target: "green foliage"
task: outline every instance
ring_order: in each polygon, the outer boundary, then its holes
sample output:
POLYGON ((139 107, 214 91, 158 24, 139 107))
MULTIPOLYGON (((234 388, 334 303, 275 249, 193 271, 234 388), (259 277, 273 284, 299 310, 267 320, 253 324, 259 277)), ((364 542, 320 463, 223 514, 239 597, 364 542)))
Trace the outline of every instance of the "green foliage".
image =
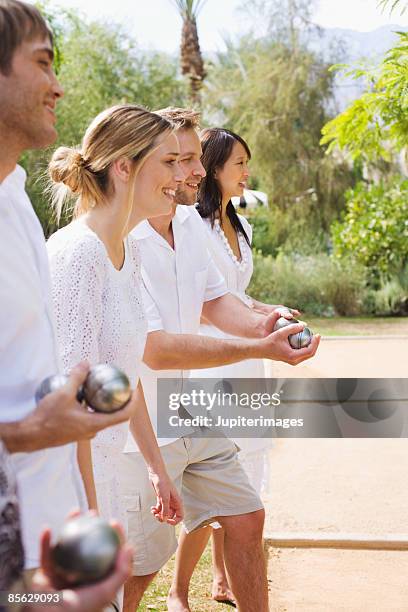
POLYGON ((395 316, 408 315, 408 290, 402 286, 397 277, 391 280, 386 282, 377 290, 369 290, 366 295, 364 301, 364 309, 367 314, 371 314, 377 316, 387 316, 391 315, 395 316))
MULTIPOLYGON (((141 51, 131 37, 118 25, 87 21, 83 16, 79 17, 64 9, 52 9, 46 4, 45 14, 55 30, 59 61, 58 78, 65 91, 64 98, 58 103, 58 141, 52 149, 60 145, 79 145, 86 128, 94 117, 105 108, 118 103, 135 103, 154 109, 171 105, 184 105, 186 98, 185 85, 178 75, 177 61, 163 53, 141 51)), ((29 174, 28 191, 47 235, 55 229, 55 221, 51 217, 47 200, 44 196, 44 183, 39 177, 44 175, 52 150, 32 152, 24 156, 23 163, 29 174)))
POLYGON ((328 70, 331 63, 312 51, 309 42, 310 3, 300 0, 260 0, 247 3, 249 11, 256 13, 259 27, 252 33, 227 43, 227 50, 217 55, 208 69, 204 102, 205 118, 210 125, 223 125, 237 132, 246 139, 252 150, 251 170, 260 189, 267 192, 272 204, 291 219, 291 223, 296 219, 302 227, 313 224, 315 234, 328 233, 331 223, 339 214, 344 205, 343 192, 354 183, 353 173, 344 163, 327 156, 320 145, 321 129, 329 118, 328 110, 333 99, 334 75, 328 70))
POLYGON ((292 207, 284 211, 274 205, 269 208, 258 208, 248 214, 253 230, 253 247, 266 255, 277 256, 280 252, 288 254, 296 253, 306 255, 316 254, 327 250, 327 243, 325 234, 320 226, 320 218, 316 208, 316 200, 313 193, 293 203, 292 207))
POLYGON ((382 182, 378 185, 367 185, 360 183, 355 189, 348 192, 347 197, 346 213, 343 222, 336 222, 332 228, 332 234, 335 256, 339 259, 346 257, 351 258, 369 269, 371 282, 387 280, 402 270, 408 261, 408 181, 395 180, 389 183, 382 182))
POLYGON ((320 61, 310 51, 302 50, 294 57, 289 47, 270 39, 257 40, 250 38, 242 38, 237 45, 231 45, 226 54, 220 56, 209 74, 207 115, 211 116, 222 111, 225 125, 239 133, 250 143, 253 155, 252 165, 261 184, 273 201, 282 205, 314 186, 324 157, 319 144, 321 128, 327 118, 325 109, 332 93, 332 80, 327 65, 320 61))
POLYGON ((326 255, 317 255, 306 257, 285 255, 281 254, 275 259, 270 256, 264 256, 258 252, 254 252, 254 272, 248 292, 254 298, 267 303, 283 303, 298 308, 308 314, 328 316, 335 314, 344 315, 355 315, 361 311, 363 297, 365 290, 365 272, 359 265, 345 264, 332 259, 326 255))
POLYGON ((362 68, 348 70, 347 74, 357 79, 366 78, 367 90, 359 99, 355 101, 342 113, 325 125, 322 131, 323 137, 320 142, 324 145, 329 145, 328 152, 332 151, 335 147, 346 150, 353 159, 360 159, 371 161, 381 158, 390 162, 395 151, 403 149, 407 145, 408 133, 408 33, 399 32, 399 43, 390 50, 376 69, 362 68))

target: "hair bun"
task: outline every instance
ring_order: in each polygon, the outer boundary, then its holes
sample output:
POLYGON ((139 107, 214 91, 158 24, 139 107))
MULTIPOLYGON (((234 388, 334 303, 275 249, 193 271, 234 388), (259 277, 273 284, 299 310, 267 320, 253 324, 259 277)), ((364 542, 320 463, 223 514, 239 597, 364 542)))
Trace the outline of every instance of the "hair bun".
POLYGON ((49 173, 52 180, 55 184, 62 183, 74 194, 80 195, 82 191, 85 170, 84 163, 85 163, 80 150, 67 147, 60 147, 54 152, 49 165, 49 173))

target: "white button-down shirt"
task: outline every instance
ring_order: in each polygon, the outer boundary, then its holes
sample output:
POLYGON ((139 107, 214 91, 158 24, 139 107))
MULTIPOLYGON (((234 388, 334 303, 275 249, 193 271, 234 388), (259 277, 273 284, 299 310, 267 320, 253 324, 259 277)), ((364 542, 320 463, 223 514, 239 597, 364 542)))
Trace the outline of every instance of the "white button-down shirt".
MULTIPOLYGON (((50 285, 47 254, 42 229, 24 189, 26 176, 24 170, 18 166, 0 185, 0 422, 10 422, 22 419, 35 408, 34 394, 39 383, 46 377, 56 373, 59 369, 50 298, 50 285)), ((78 506, 78 494, 81 490, 76 459, 76 444, 29 453, 16 453, 11 456, 16 473, 19 493, 23 535, 27 568, 39 566, 39 539, 42 528, 47 525, 54 531, 60 527, 69 511, 78 506)))
MULTIPOLYGON (((148 323, 148 332, 163 330, 170 333, 191 334, 198 334, 203 303, 220 297, 228 292, 223 278, 209 254, 206 243, 207 237, 203 221, 194 207, 178 206, 172 222, 174 241, 174 249, 152 227, 147 221, 143 222, 133 230, 132 235, 138 240, 142 265, 143 297, 148 323)), ((157 378, 178 378, 181 382, 189 376, 189 371, 171 370, 154 371, 142 363, 141 376, 147 406, 154 429, 157 433, 157 378)), ((125 452, 131 452, 138 449, 133 437, 129 434, 125 452)), ((158 442, 160 446, 173 442, 175 438, 159 438, 158 442)))

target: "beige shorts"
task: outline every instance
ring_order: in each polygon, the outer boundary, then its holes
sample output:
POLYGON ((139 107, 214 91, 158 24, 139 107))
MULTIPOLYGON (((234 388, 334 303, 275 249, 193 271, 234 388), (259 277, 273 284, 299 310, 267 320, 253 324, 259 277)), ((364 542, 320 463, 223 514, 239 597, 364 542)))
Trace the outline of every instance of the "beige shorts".
MULTIPOLYGON (((237 457, 237 448, 233 442, 225 438, 197 438, 185 437, 160 448, 169 475, 182 495, 185 515, 183 525, 188 533, 212 522, 215 517, 241 515, 262 509, 263 505, 259 496, 250 484, 248 478, 237 457)), ((134 558, 133 571, 134 575, 146 575, 158 571, 170 558, 178 547, 174 527, 166 524, 161 524, 152 516, 150 509, 156 502, 156 497, 141 453, 126 453, 123 457, 123 470, 120 475, 121 485, 121 497, 126 510, 128 539, 134 548, 134 558)))

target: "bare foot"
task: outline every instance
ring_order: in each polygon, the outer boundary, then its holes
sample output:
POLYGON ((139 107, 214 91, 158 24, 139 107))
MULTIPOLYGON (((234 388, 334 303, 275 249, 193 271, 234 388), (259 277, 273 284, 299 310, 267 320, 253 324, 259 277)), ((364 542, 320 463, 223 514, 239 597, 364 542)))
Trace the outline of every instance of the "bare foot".
POLYGON ((169 593, 167 600, 167 606, 168 612, 191 612, 188 602, 188 599, 173 593, 169 593))
POLYGON ((236 608, 236 602, 233 593, 229 587, 228 583, 223 583, 213 582, 212 590, 212 594, 211 596, 213 600, 222 603, 230 605, 236 608))

